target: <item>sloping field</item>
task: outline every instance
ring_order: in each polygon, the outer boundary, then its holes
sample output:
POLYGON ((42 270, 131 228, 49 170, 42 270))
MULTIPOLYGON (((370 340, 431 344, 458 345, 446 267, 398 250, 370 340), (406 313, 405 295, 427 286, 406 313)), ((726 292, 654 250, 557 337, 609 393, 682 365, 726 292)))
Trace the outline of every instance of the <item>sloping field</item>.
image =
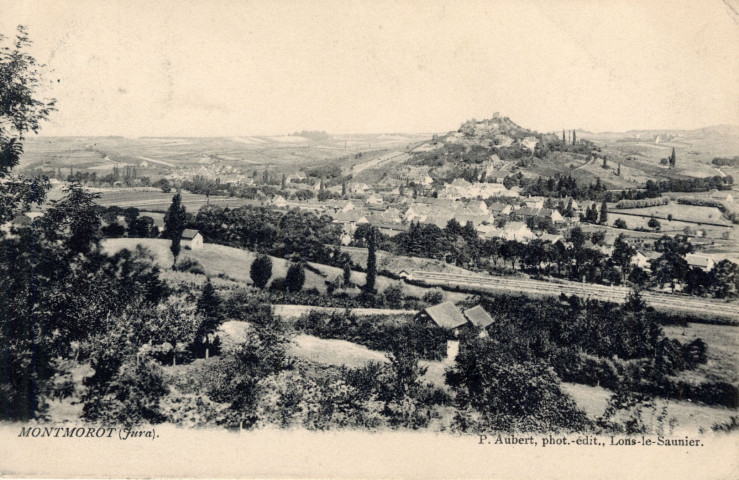
POLYGON ((608 213, 618 213, 645 216, 649 217, 653 216, 660 220, 667 219, 670 214, 674 220, 698 223, 705 223, 731 226, 731 222, 725 219, 721 211, 714 207, 707 207, 679 204, 674 202, 667 205, 657 206, 644 208, 626 209, 613 209, 608 213))
POLYGON ((301 334, 294 338, 289 350, 290 355, 323 364, 338 366, 346 366, 352 368, 361 367, 371 362, 386 363, 388 359, 384 353, 371 350, 366 347, 348 341, 333 339, 322 339, 313 336, 301 334))
MULTIPOLYGON (((414 270, 460 274, 472 273, 462 268, 434 259, 394 255, 384 251, 377 251, 377 266, 378 270, 387 270, 397 274, 402 270, 410 271, 414 270)), ((368 252, 366 248, 341 246, 341 251, 350 255, 354 263, 361 265, 366 265, 368 252)))
MULTIPOLYGON (((248 284, 252 283, 249 274, 251 264, 255 257, 253 252, 230 247, 206 243, 201 250, 182 250, 179 261, 189 258, 196 260, 202 265, 207 275, 212 276, 223 274, 230 278, 248 284)), ((105 250, 109 253, 114 253, 124 248, 133 249, 139 244, 147 248, 153 253, 158 264, 164 269, 171 269, 173 257, 169 249, 170 241, 165 239, 116 238, 104 240, 103 245, 105 250)), ((316 288, 320 291, 325 292, 325 282, 323 278, 312 272, 305 270, 306 278, 304 288, 316 288)), ((273 266, 271 279, 286 276, 289 262, 283 259, 272 257, 273 266)))
POLYGON ((676 339, 685 344, 699 338, 706 342, 708 346, 707 357, 707 363, 699 366, 694 370, 681 372, 679 377, 687 381, 701 382, 706 381, 722 381, 734 384, 739 384, 739 326, 698 324, 690 323, 686 327, 678 326, 667 326, 663 327, 664 332, 667 337, 676 339))
MULTIPOLYGON (((399 280, 395 280, 386 276, 378 275, 376 279, 375 288, 381 292, 392 285, 400 285, 406 295, 412 295, 421 298, 429 291, 429 288, 406 284, 399 280)), ((339 268, 322 264, 309 262, 310 265, 316 268, 324 274, 329 281, 337 277, 343 277, 343 270, 339 268)), ((362 272, 357 272, 353 271, 351 274, 351 281, 360 287, 366 283, 366 274, 362 272)), ((467 295, 451 292, 444 292, 445 300, 450 300, 456 302, 461 301, 467 295)), ((393 272, 398 272, 399 270, 393 266, 388 265, 387 267, 380 266, 383 264, 380 255, 383 252, 378 252, 378 270, 386 269, 393 272)), ((364 261, 358 263, 361 265, 366 265, 366 249, 357 249, 364 250, 364 261)), ((352 255, 352 260, 357 262, 352 255)), ((342 252, 346 247, 342 247, 342 252)), ((411 257, 402 257, 406 259, 411 257)), ((416 259, 420 261, 425 259, 416 259)), ((387 254, 391 257, 394 256, 387 254)))
MULTIPOLYGON (((389 361, 385 353, 371 350, 361 345, 342 340, 332 339, 321 339, 313 336, 301 334, 294 338, 289 350, 291 355, 318 363, 336 366, 346 366, 350 368, 355 368, 364 366, 371 362, 385 363, 389 361)), ((423 379, 440 387, 445 387, 444 380, 444 371, 451 363, 448 359, 444 362, 420 361, 419 365, 428 369, 423 379)))
MULTIPOLYGON (((656 433, 660 423, 658 418, 666 407, 666 417, 662 423, 665 437, 672 434, 698 434, 702 431, 710 433, 712 425, 730 422, 732 416, 737 416, 737 410, 721 407, 714 407, 697 403, 656 398, 654 402, 655 406, 651 408, 645 408, 642 413, 642 417, 645 423, 651 427, 652 433, 656 433)), ((612 394, 609 390, 600 387, 562 382, 562 390, 573 397, 577 405, 592 419, 602 416, 612 394)), ((621 416, 618 420, 624 420, 621 416)))
MULTIPOLYGON (((466 275, 419 271, 412 271, 413 279, 423 281, 431 285, 457 286, 476 289, 483 292, 548 296, 558 296, 562 293, 618 303, 623 303, 630 290, 626 287, 608 286, 559 280, 552 282, 512 277, 495 277, 470 273, 466 275)), ((691 314, 700 318, 709 317, 739 322, 739 302, 735 301, 730 302, 673 294, 653 292, 643 292, 643 298, 651 306, 660 311, 691 314)))

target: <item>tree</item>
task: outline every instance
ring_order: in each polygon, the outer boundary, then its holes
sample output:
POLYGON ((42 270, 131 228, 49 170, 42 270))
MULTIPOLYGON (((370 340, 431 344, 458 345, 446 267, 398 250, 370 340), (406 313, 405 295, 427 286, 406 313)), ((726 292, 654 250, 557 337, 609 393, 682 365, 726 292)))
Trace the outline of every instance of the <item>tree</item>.
POLYGON ((170 249, 174 257, 173 268, 176 262, 181 249, 181 242, 182 234, 185 228, 186 216, 186 211, 185 207, 181 205, 181 195, 179 191, 173 196, 171 204, 164 218, 165 229, 162 237, 171 239, 171 244, 170 249))
POLYGON ((645 270, 638 266, 637 266, 632 269, 628 277, 629 282, 639 288, 644 288, 648 284, 650 279, 649 274, 645 270))
POLYGON ((305 269, 303 263, 294 263, 289 266, 286 276, 285 281, 286 288, 289 292, 294 293, 299 292, 303 287, 305 280, 305 269))
POLYGON ((675 236, 674 238, 664 235, 655 242, 655 251, 662 253, 658 258, 650 261, 650 266, 654 279, 661 287, 669 283, 673 291, 676 284, 684 281, 689 268, 688 264, 684 257, 688 253, 692 253, 693 247, 686 237, 682 236, 675 236))
POLYGON ((570 232, 569 236, 569 240, 572 244, 575 251, 580 250, 583 246, 586 239, 584 233, 580 227, 574 227, 570 232))
POLYGON ((613 262, 621 268, 622 276, 624 280, 625 280, 629 273, 631 264, 631 260, 636 253, 636 249, 629 244, 625 239, 624 234, 620 234, 614 242, 614 249, 611 256, 613 262))
POLYGON ((607 224, 608 216, 608 208, 605 199, 602 203, 600 211, 600 218, 599 220, 600 224, 605 225, 607 224))
POLYGON ((676 159, 675 148, 673 146, 671 154, 669 158, 669 165, 672 169, 673 168, 675 167, 676 159))
POLYGON ((576 145, 576 132, 573 128, 572 133, 572 144, 573 146, 576 145))
POLYGON ((652 216, 648 222, 648 226, 656 230, 659 230, 661 226, 660 222, 653 216, 652 216))
POLYGON ((623 229, 627 229, 627 225, 624 219, 619 218, 614 221, 614 227, 616 228, 623 229))
POLYGON ((196 312, 200 318, 200 324, 197 331, 195 341, 195 350, 199 351, 201 346, 205 348, 206 356, 211 344, 211 337, 217 330, 223 320, 222 300, 215 290, 209 277, 198 300, 196 312))
POLYGON ((281 181, 281 190, 285 190, 286 188, 287 181, 287 177, 285 173, 283 173, 281 181))
POLYGON ((102 221, 95 200, 101 195, 97 193, 89 193, 78 183, 74 183, 63 190, 66 194, 64 198, 58 201, 51 201, 52 206, 41 223, 47 228, 47 235, 49 239, 56 239, 62 236, 66 237, 66 248, 73 254, 77 253, 86 254, 95 246, 99 245, 100 235, 100 228, 102 221))
POLYGON ((376 256, 377 244, 377 232, 376 228, 372 227, 369 232, 367 240, 368 242, 368 253, 366 273, 366 277, 365 290, 372 293, 375 289, 375 284, 377 272, 377 260, 376 256))
POLYGON ((344 264, 343 269, 343 284, 346 288, 347 287, 351 285, 351 268, 349 263, 348 262, 344 264))
POLYGON ((31 180, 13 176, 10 171, 18 165, 23 151, 23 142, 27 131, 37 133, 41 122, 48 119, 51 112, 55 110, 55 100, 40 100, 37 95, 42 81, 41 72, 43 65, 38 65, 35 59, 25 51, 31 44, 25 27, 19 25, 15 39, 10 45, 6 45, 7 37, 0 34, 0 199, 0 224, 10 220, 18 213, 19 209, 43 202, 50 185, 46 177, 36 177, 31 180))
POLYGON ((256 287, 264 289, 272 275, 272 259, 267 255, 260 253, 252 263, 250 270, 250 277, 256 287))
POLYGON ((571 197, 568 201, 564 214, 565 217, 569 218, 573 218, 575 215, 573 205, 573 200, 571 197))
POLYGON ((716 264, 710 273, 710 284, 713 291, 713 295, 718 298, 736 298, 739 294, 739 265, 728 260, 724 259, 716 264))
POLYGON ((473 426, 480 430, 527 431, 556 431, 562 429, 580 429, 586 422, 584 413, 578 410, 574 401, 562 391, 559 379, 550 366, 540 360, 519 357, 509 342, 501 342, 488 338, 473 338, 462 343, 454 364, 446 373, 446 382, 451 388, 460 407, 474 409, 480 416, 480 424, 473 426))

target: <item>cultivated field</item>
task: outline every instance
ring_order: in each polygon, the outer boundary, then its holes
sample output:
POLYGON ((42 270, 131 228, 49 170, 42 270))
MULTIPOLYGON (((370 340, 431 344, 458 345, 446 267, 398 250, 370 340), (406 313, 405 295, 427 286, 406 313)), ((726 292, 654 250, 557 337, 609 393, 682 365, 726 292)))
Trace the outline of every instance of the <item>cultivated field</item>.
MULTIPOLYGON (((167 210, 171 204, 175 192, 164 193, 160 189, 148 188, 122 188, 118 189, 100 189, 92 190, 100 193, 100 197, 96 202, 103 206, 134 207, 146 211, 163 212, 167 210)), ((260 201, 234 197, 212 196, 208 199, 205 195, 195 194, 184 191, 181 193, 183 206, 191 213, 196 214, 199 209, 207 204, 233 208, 248 205, 258 205, 260 201)))

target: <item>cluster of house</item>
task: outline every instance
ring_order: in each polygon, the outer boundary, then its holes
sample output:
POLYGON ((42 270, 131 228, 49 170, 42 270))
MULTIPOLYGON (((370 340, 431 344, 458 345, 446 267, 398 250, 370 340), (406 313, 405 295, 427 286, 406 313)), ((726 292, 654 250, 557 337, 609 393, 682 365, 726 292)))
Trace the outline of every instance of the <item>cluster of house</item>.
MULTIPOLYGON (((348 244, 359 225, 367 224, 377 227, 384 235, 393 236, 405 231, 412 222, 435 225, 443 229, 452 218, 464 226, 471 221, 482 240, 496 237, 524 242, 538 237, 527 225, 529 218, 549 220, 555 227, 579 222, 577 214, 572 218, 564 218, 557 209, 545 207, 546 198, 521 198, 518 205, 500 202, 489 205, 481 200, 452 200, 448 198, 421 197, 407 201, 385 203, 382 196, 374 194, 364 199, 338 200, 329 200, 322 202, 290 202, 280 195, 275 195, 267 204, 277 208, 295 207, 312 210, 331 216, 334 222, 341 225, 344 234, 342 244, 348 244), (505 222, 497 221, 504 218, 505 222)), ((574 213, 590 205, 580 205, 573 200, 572 202, 574 213)), ((565 203, 572 199, 563 199, 565 203)))
MULTIPOLYGON (((499 238, 527 242, 540 237, 528 227, 529 219, 546 220, 557 228, 579 223, 579 214, 590 208, 600 206, 591 201, 579 202, 569 197, 557 200, 557 204, 571 205, 573 213, 572 218, 565 218, 558 209, 552 207, 552 201, 544 197, 520 197, 514 202, 497 202, 489 205, 481 200, 464 200, 457 198, 486 198, 493 195, 479 195, 481 189, 490 188, 495 192, 499 184, 485 183, 470 183, 460 179, 456 179, 445 187, 445 191, 454 192, 437 198, 429 197, 407 198, 373 193, 363 199, 333 200, 305 202, 289 201, 280 195, 276 195, 266 203, 277 208, 302 208, 331 216, 334 222, 341 225, 343 231, 342 244, 349 244, 355 231, 360 225, 367 224, 378 228, 382 234, 393 236, 406 231, 412 222, 435 225, 443 229, 452 218, 464 226, 469 222, 473 224, 481 239, 499 238)), ((519 195, 513 191, 505 190, 510 195, 519 195)), ((354 190, 358 185, 352 184, 354 190)))

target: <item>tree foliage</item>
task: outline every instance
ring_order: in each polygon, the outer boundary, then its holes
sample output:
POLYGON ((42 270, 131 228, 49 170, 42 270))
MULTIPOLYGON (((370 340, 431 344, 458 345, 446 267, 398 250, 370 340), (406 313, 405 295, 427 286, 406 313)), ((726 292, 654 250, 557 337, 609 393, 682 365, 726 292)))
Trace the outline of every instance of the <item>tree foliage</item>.
POLYGON ((272 275, 272 260, 268 255, 260 254, 254 260, 250 268, 250 277, 255 286, 261 289, 264 289, 272 275))

